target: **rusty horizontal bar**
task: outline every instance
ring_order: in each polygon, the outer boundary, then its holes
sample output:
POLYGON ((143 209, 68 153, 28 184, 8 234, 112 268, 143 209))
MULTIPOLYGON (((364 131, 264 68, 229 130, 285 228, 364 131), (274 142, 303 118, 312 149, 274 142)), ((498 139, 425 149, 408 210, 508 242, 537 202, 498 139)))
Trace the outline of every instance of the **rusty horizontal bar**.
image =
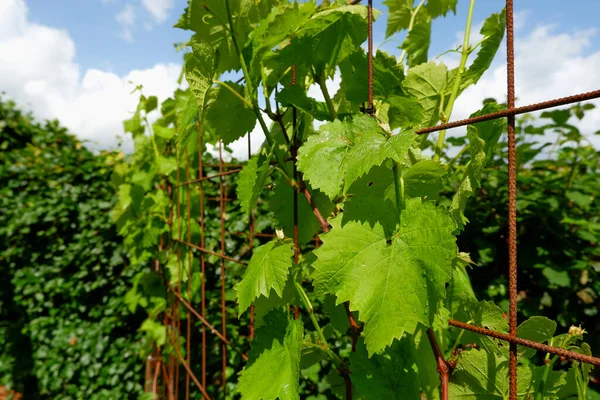
POLYGON ((248 360, 247 356, 238 349, 232 344, 212 325, 203 317, 201 316, 199 312, 194 309, 189 303, 184 300, 181 296, 171 285, 167 283, 167 285, 171 292, 177 297, 178 301, 182 304, 195 316, 207 327, 209 328, 210 332, 214 334, 224 343, 239 354, 244 361, 248 360))
POLYGON ((241 171, 241 169, 234 169, 236 170, 231 170, 204 177, 193 180, 182 182, 175 185, 175 187, 179 187, 192 184, 201 182, 212 179, 219 178, 223 176, 229 175, 237 173, 241 171))
POLYGON ((600 366, 600 358, 595 357, 559 348, 528 340, 516 337, 512 337, 508 334, 503 333, 450 319, 448 321, 449 325, 462 329, 468 330, 477 333, 519 345, 528 347, 540 351, 583 362, 597 366, 600 366))
POLYGON ((210 396, 207 393, 205 389, 199 381, 191 369, 188 364, 183 358, 178 350, 176 345, 171 336, 170 341, 181 364, 187 372, 189 377, 190 377, 202 393, 205 399, 211 400, 210 396))
POLYGON ((198 250, 202 252, 216 256, 229 261, 237 263, 242 265, 246 265, 248 264, 244 262, 230 257, 220 253, 217 253, 194 244, 174 238, 174 241, 188 246, 198 250))
POLYGON ((420 129, 415 133, 420 134, 425 134, 472 124, 485 121, 532 112, 564 105, 593 99, 600 98, 600 90, 599 90, 589 92, 542 102, 520 107, 512 108, 493 113, 456 121, 420 129))

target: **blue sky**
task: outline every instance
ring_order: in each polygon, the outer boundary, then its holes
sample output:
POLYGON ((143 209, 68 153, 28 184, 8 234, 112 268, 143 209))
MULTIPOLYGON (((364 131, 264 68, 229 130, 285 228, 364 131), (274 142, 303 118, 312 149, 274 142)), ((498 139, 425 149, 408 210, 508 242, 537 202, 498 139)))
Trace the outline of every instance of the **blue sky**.
MULTIPOLYGON (((84 69, 93 68, 103 68, 121 75, 133 69, 147 68, 159 62, 180 62, 181 56, 174 50, 173 43, 185 41, 189 37, 188 33, 172 27, 185 7, 186 0, 175 0, 165 21, 158 24, 151 13, 144 9, 140 1, 104 0, 31 0, 26 2, 29 8, 31 20, 68 31, 77 48, 75 59, 84 69), (121 37, 123 29, 115 17, 128 5, 133 7, 135 16, 131 31, 133 42, 128 42, 121 37), (149 23, 153 26, 149 31, 144 25, 149 23)), ((515 12, 529 11, 528 24, 558 24, 562 30, 567 31, 573 27, 580 29, 597 27, 597 19, 600 14, 600 0, 577 0, 577 8, 563 0, 515 0, 515 12)), ((469 2, 462 0, 458 2, 457 16, 452 15, 435 21, 432 42, 431 55, 438 54, 448 49, 455 41, 455 32, 463 30, 469 2)), ((480 0, 476 3, 474 21, 480 22, 493 12, 501 10, 504 5, 503 0, 480 0)), ((376 22, 375 33, 375 43, 381 43, 384 39, 386 20, 385 15, 376 22)), ((383 11, 388 8, 380 0, 374 0, 375 7, 383 11)), ((586 50, 593 51, 600 47, 600 42, 596 42, 594 46, 586 50)), ((395 47, 393 41, 384 47, 390 51, 395 47)))
MULTIPOLYGON (((34 113, 39 119, 56 118, 71 131, 90 143, 92 149, 115 148, 123 136, 126 152, 132 148, 131 139, 123 135, 122 121, 130 116, 136 107, 139 94, 130 94, 135 84, 143 84, 145 95, 156 95, 162 101, 173 94, 181 71, 181 55, 175 51, 174 44, 186 41, 190 33, 173 28, 186 4, 186 0, 0 0, 0 91, 34 113)), ((600 32, 596 18, 600 13, 600 0, 579 0, 573 3, 562 0, 515 0, 516 17, 516 79, 517 105, 523 105, 600 88, 600 32)), ((502 101, 506 94, 505 50, 503 46, 490 69, 477 84, 464 92, 457 101, 452 119, 464 118, 479 108, 484 98, 494 97, 502 101)), ((430 59, 461 43, 469 0, 459 0, 457 14, 434 20, 430 59)), ((471 42, 476 43, 479 26, 487 16, 504 8, 504 0, 477 0, 471 42)), ((387 7, 379 0, 374 5, 384 13, 375 24, 375 45, 380 45, 384 40, 387 7)), ((583 133, 600 130, 600 101, 596 101, 598 108, 580 123, 583 133)), ((400 55, 397 47, 404 35, 399 35, 396 40, 385 43, 382 49, 400 55)), ((457 65, 456 54, 449 54, 435 62, 443 61, 453 68, 457 65)), ((330 93, 337 91, 335 78, 331 83, 330 93)), ((317 98, 320 94, 316 91, 310 94, 317 98)), ((458 129, 451 134, 462 134, 458 129)))

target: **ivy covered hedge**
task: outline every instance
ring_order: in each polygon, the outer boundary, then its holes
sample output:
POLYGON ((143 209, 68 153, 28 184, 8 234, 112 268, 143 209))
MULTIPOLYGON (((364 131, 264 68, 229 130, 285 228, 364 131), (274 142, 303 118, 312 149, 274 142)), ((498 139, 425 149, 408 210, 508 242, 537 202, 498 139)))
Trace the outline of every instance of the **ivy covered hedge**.
POLYGON ((95 155, 56 121, 36 122, 30 114, 23 113, 13 102, 0 99, 0 256, 0 385, 24 394, 24 399, 118 399, 137 398, 142 389, 144 362, 138 357, 139 335, 136 331, 143 316, 132 314, 124 304, 124 298, 136 269, 126 267, 123 248, 110 215, 115 198, 110 178, 120 154, 108 152, 95 155))

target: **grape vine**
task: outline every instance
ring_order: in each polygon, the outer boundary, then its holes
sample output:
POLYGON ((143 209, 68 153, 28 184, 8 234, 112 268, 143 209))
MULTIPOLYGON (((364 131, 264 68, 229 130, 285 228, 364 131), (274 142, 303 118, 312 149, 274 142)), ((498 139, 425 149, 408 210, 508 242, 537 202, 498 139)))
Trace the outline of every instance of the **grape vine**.
MULTIPOLYGON (((498 305, 476 299, 468 277, 470 255, 459 251, 455 240, 469 221, 464 215, 469 199, 481 185, 481 173, 506 127, 501 119, 469 125, 466 134, 467 142, 459 152, 470 156, 464 168, 457 168, 446 153, 445 131, 440 132, 435 143, 415 130, 449 120, 459 95, 481 78, 499 49, 505 30, 504 10, 489 16, 482 25, 480 42, 472 45, 470 37, 475 0, 470 0, 459 64, 455 69, 428 58, 433 20, 456 12, 457 0, 386 0, 388 20, 386 38, 406 30, 399 57, 378 50, 372 60, 374 110, 370 109, 368 85, 369 58, 362 46, 367 38, 368 10, 365 5, 333 1, 292 3, 286 0, 190 0, 176 27, 193 32, 185 55, 184 72, 189 88, 162 105, 162 118, 154 124, 150 141, 142 133, 145 113, 158 106, 143 97, 136 114, 126 125, 140 147, 146 146, 145 161, 155 167, 161 179, 141 174, 136 178, 156 207, 147 210, 161 220, 158 231, 154 226, 150 244, 158 247, 160 235, 175 235, 184 220, 165 214, 170 185, 187 157, 201 158, 207 144, 230 144, 260 126, 266 141, 240 172, 235 184, 241 211, 248 217, 265 198, 279 236, 257 248, 234 286, 240 317, 255 305, 257 330, 244 369, 239 373, 236 389, 244 399, 300 399, 300 367, 328 362, 344 382, 343 397, 373 399, 439 398, 440 385, 448 385, 450 398, 508 398, 508 347, 494 338, 448 329, 449 317, 505 333, 509 326, 498 305), (454 174, 463 174, 450 203, 438 202, 445 183, 454 174), (326 82, 335 77, 341 78, 340 89, 332 97, 326 82), (321 90, 322 102, 309 95, 310 88, 321 90), (310 240, 320 232, 321 245, 315 249, 310 240), (339 313, 346 316, 340 329, 339 313), (317 314, 313 304, 324 307, 317 314), (162 189, 153 192, 152 182, 162 189), (274 187, 272 196, 265 188, 274 187)), ((567 371, 553 368, 554 359, 539 365, 532 349, 519 348, 519 398, 584 398, 590 367, 574 361, 567 371)), ((519 326, 519 337, 591 354, 578 329, 555 337, 556 323, 544 317, 530 317, 519 326)), ((472 115, 489 114, 505 106, 489 101, 472 115)), ((170 285, 186 280, 170 262, 170 285)), ((147 330, 166 345, 163 334, 149 324, 147 330)), ((157 305, 158 314, 165 309, 162 303, 157 305)))

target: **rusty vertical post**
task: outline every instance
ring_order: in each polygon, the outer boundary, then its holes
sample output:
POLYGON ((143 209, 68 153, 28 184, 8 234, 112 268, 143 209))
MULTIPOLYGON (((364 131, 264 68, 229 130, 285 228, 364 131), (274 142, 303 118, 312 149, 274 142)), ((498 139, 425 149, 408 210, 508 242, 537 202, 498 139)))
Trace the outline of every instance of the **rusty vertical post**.
MULTIPOLYGON (((298 205, 298 181, 299 183, 297 167, 297 149, 298 149, 296 133, 297 125, 297 112, 296 107, 292 107, 292 131, 291 144, 290 148, 291 152, 293 167, 293 173, 292 177, 293 181, 297 183, 296 186, 292 187, 293 197, 293 231, 294 253, 294 263, 299 264, 300 249, 299 240, 298 205)), ((296 65, 292 65, 292 76, 291 85, 296 85, 296 65)), ((299 307, 297 304, 294 310, 294 318, 298 320, 299 314, 299 307)))
MULTIPOLYGON (((186 348, 186 362, 189 367, 191 364, 191 314, 189 310, 187 312, 186 348)), ((187 237, 188 243, 191 243, 191 194, 190 185, 186 185, 187 213, 187 237)), ((188 300, 191 304, 192 301, 191 285, 192 277, 192 263, 193 265, 192 249, 187 247, 188 259, 187 286, 188 300)), ((186 177, 186 181, 190 181, 190 162, 187 147, 185 152, 186 162, 186 168, 185 173, 186 177)), ((185 399, 189 400, 190 390, 190 373, 186 374, 185 387, 185 399)))
MULTIPOLYGON (((509 275, 509 335, 515 339, 517 332, 517 238, 516 183, 517 179, 516 170, 515 116, 510 114, 507 118, 508 126, 508 218, 509 222, 508 231, 509 275)), ((513 0, 506 0, 507 57, 507 105, 509 109, 513 109, 515 104, 514 71, 514 47, 513 0)), ((517 400, 517 344, 511 341, 510 346, 509 379, 510 395, 511 400, 517 400)))
MULTIPOLYGON (((204 203, 203 175, 203 157, 201 129, 200 123, 197 127, 198 134, 197 136, 198 144, 198 179, 200 179, 199 186, 199 202, 200 224, 200 247, 205 248, 205 226, 204 203)), ((200 252, 201 272, 201 317, 206 318, 205 285, 205 256, 204 252, 200 252)), ((202 386, 206 388, 206 350, 207 346, 206 337, 206 328, 204 324, 202 326, 202 362, 202 386)))
POLYGON ((368 69, 368 106, 367 113, 372 116, 375 112, 374 108, 373 91, 373 1, 369 0, 368 3, 368 69))
MULTIPOLYGON (((219 178, 219 189, 220 211, 221 244, 221 254, 225 255, 225 226, 224 222, 225 204, 225 197, 224 190, 223 177, 222 174, 219 178)), ((225 279, 226 270, 225 265, 225 259, 221 257, 221 301, 222 323, 222 334, 225 339, 226 337, 226 310, 225 291, 226 293, 225 284, 226 284, 225 279)), ((224 399, 226 395, 226 377, 227 355, 227 349, 225 343, 222 343, 222 381, 224 399)), ((223 163, 222 152, 223 142, 221 138, 219 141, 219 173, 223 174, 223 163)))
MULTIPOLYGON (((169 359, 168 378, 170 383, 168 386, 168 399, 173 399, 178 398, 179 368, 179 364, 171 353, 169 359)), ((180 184, 181 180, 180 161, 178 156, 176 156, 176 163, 177 167, 176 174, 176 179, 177 185, 173 192, 176 198, 177 239, 182 240, 182 223, 181 200, 181 188, 180 184)), ((172 343, 179 344, 178 336, 180 332, 180 317, 179 302, 172 300, 171 331, 169 333, 172 343)), ((181 250, 181 246, 177 244, 177 275, 178 273, 177 290, 180 294, 181 284, 181 273, 182 267, 181 250)))

